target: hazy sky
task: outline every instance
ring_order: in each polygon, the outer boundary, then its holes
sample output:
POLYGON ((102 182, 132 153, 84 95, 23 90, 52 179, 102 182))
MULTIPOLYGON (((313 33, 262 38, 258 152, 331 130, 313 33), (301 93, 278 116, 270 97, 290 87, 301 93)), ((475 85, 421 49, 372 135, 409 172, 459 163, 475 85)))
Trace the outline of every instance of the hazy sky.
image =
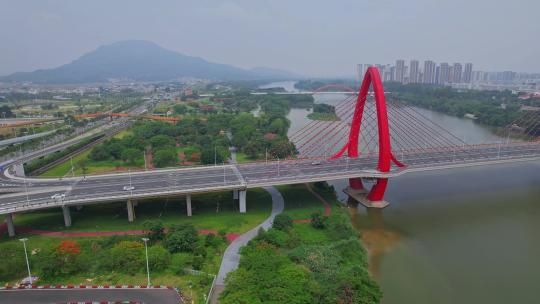
POLYGON ((457 62, 474 62, 474 70, 507 70, 540 72, 540 0, 358 0, 336 1, 301 0, 161 1, 77 0, 55 1, 0 0, 0 75, 15 72, 54 67, 71 61, 100 45, 122 40, 135 39, 150 40, 166 48, 190 55, 200 56, 208 60, 247 68, 261 66, 285 69, 309 75, 353 75, 355 63, 391 63, 397 58, 457 62))

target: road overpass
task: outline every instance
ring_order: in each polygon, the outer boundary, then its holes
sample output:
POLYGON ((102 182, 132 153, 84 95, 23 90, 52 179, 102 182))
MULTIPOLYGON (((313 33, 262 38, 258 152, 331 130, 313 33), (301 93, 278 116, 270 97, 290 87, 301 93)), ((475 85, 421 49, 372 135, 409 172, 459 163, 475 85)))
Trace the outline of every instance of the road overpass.
POLYGON ((352 178, 360 178, 385 179, 398 176, 406 173, 498 164, 511 162, 540 160, 540 143, 507 144, 470 146, 452 150, 436 150, 422 153, 404 152, 397 158, 408 165, 402 168, 396 167, 388 172, 382 172, 373 169, 379 161, 378 155, 366 155, 356 158, 342 158, 333 160, 319 159, 308 159, 207 166, 178 169, 179 168, 105 175, 58 179, 31 179, 15 176, 12 170, 3 179, 7 182, 16 182, 27 190, 0 196, 0 214, 7 214, 10 226, 12 214, 22 212, 51 208, 63 208, 66 226, 71 224, 69 210, 71 206, 111 202, 126 201, 129 219, 133 220, 135 212, 134 205, 137 200, 159 197, 174 196, 186 196, 189 202, 188 209, 190 209, 190 198, 192 194, 218 191, 234 191, 235 197, 239 199, 239 212, 246 212, 247 206, 246 189, 266 186, 292 184, 352 178), (130 185, 135 189, 127 191, 123 188, 130 185), (52 197, 59 194, 58 198, 52 197))

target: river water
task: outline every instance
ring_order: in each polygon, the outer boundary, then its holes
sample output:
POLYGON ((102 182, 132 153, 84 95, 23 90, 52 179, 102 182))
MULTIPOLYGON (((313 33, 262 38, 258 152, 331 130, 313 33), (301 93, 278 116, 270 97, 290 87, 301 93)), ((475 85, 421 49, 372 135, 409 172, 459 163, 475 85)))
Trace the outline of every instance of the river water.
MULTIPOLYGON (((540 161, 493 166, 409 174, 391 179, 385 199, 390 202, 390 206, 382 210, 367 209, 349 202, 349 209, 354 226, 361 234, 370 254, 370 270, 384 292, 383 304, 402 303, 428 304, 437 303, 540 303, 540 189, 540 161)), ((424 115, 469 143, 491 142, 501 140, 488 129, 471 121, 421 109, 424 115)), ((303 109, 292 109, 289 115, 291 122, 291 133, 310 122, 304 117, 310 112, 303 109)), ((347 186, 347 180, 332 182, 341 201, 347 202, 348 197, 341 191, 347 186)), ((316 101, 333 104, 345 97, 335 95, 315 95, 316 101)))

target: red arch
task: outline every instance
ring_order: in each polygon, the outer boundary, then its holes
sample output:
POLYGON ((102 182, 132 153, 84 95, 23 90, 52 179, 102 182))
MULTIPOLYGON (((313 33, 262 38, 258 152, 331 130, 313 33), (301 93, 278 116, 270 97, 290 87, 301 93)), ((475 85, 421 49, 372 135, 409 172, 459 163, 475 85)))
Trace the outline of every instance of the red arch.
POLYGON ((405 166, 397 160, 392 153, 391 148, 387 109, 383 86, 381 81, 379 72, 376 67, 369 67, 366 72, 361 87, 359 91, 354 114, 351 125, 348 142, 344 145, 344 147, 329 159, 336 159, 340 157, 347 151, 347 156, 355 158, 358 157, 358 143, 363 112, 370 86, 372 84, 375 97, 378 123, 379 153, 378 170, 381 172, 388 172, 391 167, 391 161, 400 167, 405 166))
POLYGON ((327 84, 329 85, 325 85, 313 91, 313 93, 317 93, 325 91, 329 89, 338 89, 349 92, 354 93, 355 91, 351 88, 347 86, 339 84, 327 84))

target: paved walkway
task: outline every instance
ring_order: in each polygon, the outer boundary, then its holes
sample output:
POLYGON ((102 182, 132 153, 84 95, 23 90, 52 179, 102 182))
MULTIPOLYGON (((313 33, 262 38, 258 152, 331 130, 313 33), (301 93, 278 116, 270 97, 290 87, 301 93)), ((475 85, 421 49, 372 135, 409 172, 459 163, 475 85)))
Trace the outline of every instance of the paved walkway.
POLYGON ((214 291, 211 296, 211 303, 218 303, 219 294, 224 290, 224 281, 228 273, 235 270, 238 267, 240 259, 240 255, 239 251, 241 247, 245 246, 248 242, 256 236, 260 228, 269 229, 271 226, 275 216, 283 211, 284 207, 284 199, 278 190, 273 187, 263 187, 271 195, 272 201, 272 210, 270 216, 261 224, 236 238, 226 249, 223 257, 219 272, 216 278, 214 289, 214 291))

